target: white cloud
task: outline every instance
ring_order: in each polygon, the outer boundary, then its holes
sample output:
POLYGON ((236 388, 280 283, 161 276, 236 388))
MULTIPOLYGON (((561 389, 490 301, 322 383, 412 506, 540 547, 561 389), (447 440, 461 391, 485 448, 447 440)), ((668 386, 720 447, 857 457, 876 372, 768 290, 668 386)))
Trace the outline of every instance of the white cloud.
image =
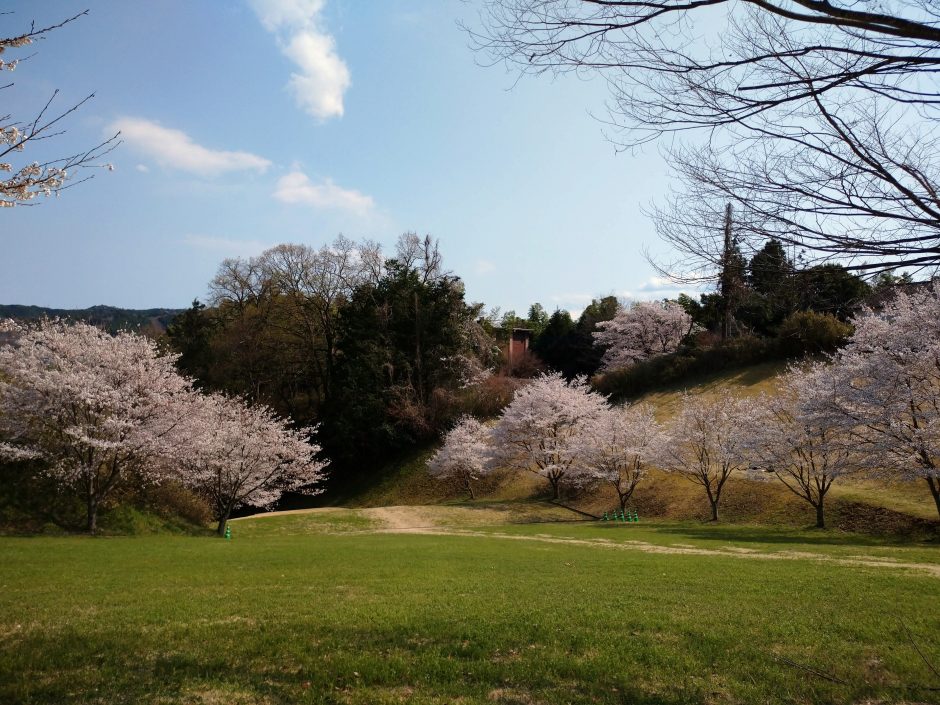
POLYGON ((279 178, 274 194, 274 198, 284 203, 310 205, 317 208, 345 210, 364 215, 374 208, 374 202, 372 198, 355 190, 345 189, 335 184, 328 178, 316 184, 305 174, 297 169, 279 178))
POLYGON ((136 164, 135 169, 139 172, 143 173, 147 173, 151 170, 146 165, 142 164, 136 164))
POLYGON ((637 291, 655 291, 676 289, 676 284, 667 278, 656 276, 651 277, 639 287, 638 286, 637 291))
POLYGON ((475 267, 475 272, 479 275, 486 275, 496 271, 497 268, 495 263, 484 259, 476 260, 475 267))
POLYGON ((267 30, 273 32, 285 27, 303 27, 310 26, 325 6, 325 0, 251 0, 251 4, 267 30))
POLYGON ((259 254, 270 247, 270 245, 256 240, 237 240, 221 237, 198 235, 187 235, 183 241, 186 245, 195 249, 205 250, 218 253, 224 256, 238 256, 245 257, 259 254))
POLYGON ((320 27, 320 15, 325 5, 325 0, 251 0, 252 5, 265 28, 278 36, 278 44, 283 54, 298 66, 299 72, 292 73, 288 85, 298 103, 307 113, 321 120, 342 116, 344 111, 343 99, 345 92, 351 84, 351 76, 348 68, 337 52, 335 38, 320 27))
POLYGON ((659 300, 666 298, 673 299, 684 293, 695 298, 703 291, 703 287, 692 284, 678 284, 665 277, 653 276, 632 290, 618 292, 618 296, 624 299, 640 301, 659 300))
POLYGON ((163 166, 203 176, 209 176, 231 171, 248 171, 265 172, 272 162, 249 152, 213 150, 196 143, 184 132, 162 126, 155 122, 139 118, 121 118, 107 127, 109 133, 120 131, 124 140, 129 146, 150 157, 163 166))

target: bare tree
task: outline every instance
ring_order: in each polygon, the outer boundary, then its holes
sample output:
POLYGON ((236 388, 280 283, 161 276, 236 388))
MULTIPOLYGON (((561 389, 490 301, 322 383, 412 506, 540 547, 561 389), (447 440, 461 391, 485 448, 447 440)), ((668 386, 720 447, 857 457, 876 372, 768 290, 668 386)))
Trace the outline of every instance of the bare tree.
POLYGON ((525 73, 589 71, 603 74, 612 92, 609 123, 622 146, 634 146, 667 134, 699 130, 697 142, 667 148, 684 185, 669 205, 652 210, 661 231, 679 253, 676 261, 658 263, 669 274, 711 274, 722 247, 721 213, 728 201, 735 204, 738 241, 772 236, 803 250, 812 261, 835 259, 863 272, 914 266, 933 268, 940 262, 940 207, 934 127, 940 100, 936 77, 940 64, 940 9, 933 0, 899 0, 891 5, 810 0, 653 0, 487 0, 482 13, 482 29, 471 31, 476 49, 525 73))
POLYGON ((439 241, 427 234, 423 239, 413 232, 406 232, 400 236, 396 244, 396 260, 407 269, 413 269, 418 272, 422 279, 422 283, 437 280, 450 274, 443 270, 443 260, 439 250, 439 241))
MULTIPOLYGON (((239 356, 251 362, 259 346, 274 346, 268 351, 283 361, 276 375, 307 378, 310 372, 317 381, 310 391, 318 405, 330 394, 337 354, 338 310, 359 285, 377 281, 382 272, 381 248, 373 242, 356 243, 340 235, 331 243, 317 249, 301 244, 281 244, 267 250, 257 257, 225 259, 210 284, 210 302, 231 327, 242 336, 236 339, 239 356), (286 366, 296 371, 288 376, 286 366)), ((246 370, 253 381, 250 388, 256 389, 269 383, 260 379, 264 374, 254 371, 249 364, 246 370)), ((288 385, 288 397, 294 394, 293 385, 288 385)))
MULTIPOLYGON (((0 207, 12 207, 18 205, 33 205, 32 201, 38 196, 49 196, 94 177, 90 175, 72 181, 76 171, 94 168, 112 168, 110 164, 103 164, 99 161, 120 143, 119 133, 89 149, 41 162, 24 157, 22 153, 44 141, 61 135, 63 121, 93 98, 93 93, 62 111, 53 107, 60 91, 56 90, 33 119, 17 120, 10 114, 0 113, 0 207)), ((28 47, 51 32, 68 24, 87 14, 87 10, 56 24, 39 29, 32 22, 28 29, 12 36, 4 37, 0 34, 0 75, 4 71, 13 72, 21 62, 29 59, 32 55, 10 59, 6 52, 28 47)), ((14 82, 3 84, 0 80, 0 90, 9 90, 14 86, 14 82)), ((1 17, 13 13, 0 13, 1 17)))

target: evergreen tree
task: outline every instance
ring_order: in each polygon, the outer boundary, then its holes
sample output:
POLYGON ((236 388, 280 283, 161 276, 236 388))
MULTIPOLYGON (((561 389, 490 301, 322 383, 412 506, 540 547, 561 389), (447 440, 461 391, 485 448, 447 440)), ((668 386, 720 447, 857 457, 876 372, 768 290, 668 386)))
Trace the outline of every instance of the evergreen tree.
POLYGON ((358 467, 362 460, 374 460, 407 447, 422 439, 431 438, 451 423, 450 407, 436 403, 441 393, 461 386, 474 354, 469 333, 479 309, 465 305, 463 284, 457 277, 445 276, 425 281, 416 269, 389 259, 384 276, 375 284, 360 285, 340 313, 340 338, 336 371, 336 387, 324 415, 322 439, 329 456, 339 462, 358 467))

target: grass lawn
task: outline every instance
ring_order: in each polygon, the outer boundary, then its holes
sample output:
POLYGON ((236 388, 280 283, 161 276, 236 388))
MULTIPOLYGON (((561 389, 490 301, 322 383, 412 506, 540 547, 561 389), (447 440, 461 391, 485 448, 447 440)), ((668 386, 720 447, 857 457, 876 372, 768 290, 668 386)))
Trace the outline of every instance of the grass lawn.
POLYGON ((931 663, 940 668, 940 548, 927 544, 898 544, 843 533, 697 524, 605 525, 596 523, 488 524, 463 516, 449 524, 446 507, 404 515, 430 533, 386 533, 388 510, 330 510, 236 521, 232 542, 208 537, 154 536, 131 538, 0 538, 0 703, 519 703, 693 703, 940 702, 940 679, 923 663, 906 631, 931 663))

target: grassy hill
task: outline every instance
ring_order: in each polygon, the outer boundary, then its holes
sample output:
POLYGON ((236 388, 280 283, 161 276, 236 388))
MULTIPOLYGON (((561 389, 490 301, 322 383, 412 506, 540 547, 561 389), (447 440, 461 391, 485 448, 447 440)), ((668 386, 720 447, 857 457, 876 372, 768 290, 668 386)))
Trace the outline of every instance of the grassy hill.
MULTIPOLYGON (((926 538, 940 536, 940 528, 932 500, 923 482, 905 482, 890 484, 865 480, 846 480, 835 483, 826 502, 829 525, 835 529, 926 538)), ((356 507, 374 507, 390 505, 460 504, 468 506, 513 503, 519 505, 546 497, 547 483, 533 474, 507 473, 492 476, 479 484, 478 500, 470 503, 460 488, 433 479, 427 474, 426 463, 437 446, 431 446, 385 468, 373 486, 344 503, 356 507)), ((814 523, 813 509, 778 482, 762 482, 736 477, 729 481, 722 499, 722 522, 760 524, 784 527, 807 527, 814 523)), ((713 395, 728 389, 744 397, 773 391, 775 378, 785 370, 786 363, 774 362, 698 378, 695 382, 649 393, 637 400, 653 405, 660 420, 666 420, 674 414, 683 393, 713 395)), ((708 520, 709 508, 701 488, 675 475, 653 471, 648 479, 638 487, 632 503, 643 519, 657 521, 708 520)), ((601 486, 588 492, 566 498, 565 503, 577 510, 597 515, 618 506, 613 488, 601 486)))

